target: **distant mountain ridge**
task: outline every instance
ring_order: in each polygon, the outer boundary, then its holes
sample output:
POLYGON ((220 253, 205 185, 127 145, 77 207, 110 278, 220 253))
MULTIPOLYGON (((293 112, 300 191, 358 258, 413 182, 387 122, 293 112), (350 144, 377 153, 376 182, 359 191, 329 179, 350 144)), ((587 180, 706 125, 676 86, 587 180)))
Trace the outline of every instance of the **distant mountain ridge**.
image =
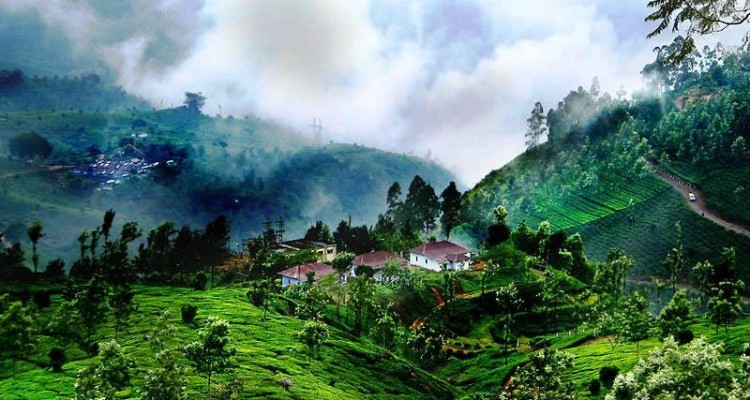
POLYGON ((396 180, 404 187, 418 174, 440 191, 455 177, 435 162, 358 145, 340 144, 317 144, 313 138, 250 115, 210 117, 185 107, 157 110, 144 101, 107 84, 93 76, 60 78, 36 78, 23 75, 20 81, 10 81, 0 85, 0 171, 11 171, 27 168, 26 162, 10 152, 9 141, 20 134, 34 131, 49 141, 53 149, 51 157, 42 163, 69 166, 87 165, 97 158, 125 145, 131 145, 143 152, 151 162, 160 162, 160 166, 151 174, 127 179, 107 190, 98 189, 99 181, 71 174, 68 169, 54 172, 41 172, 0 179, 0 208, 7 210, 0 221, 0 233, 14 225, 40 220, 49 228, 49 234, 40 244, 44 258, 75 254, 74 239, 83 229, 97 227, 104 211, 110 208, 116 210, 121 223, 131 220, 139 221, 145 229, 151 229, 165 220, 202 226, 220 214, 225 214, 232 222, 234 242, 260 233, 265 219, 285 220, 288 235, 302 235, 308 226, 318 220, 333 224, 350 217, 355 224, 375 223, 377 215, 385 211, 387 188, 396 180))

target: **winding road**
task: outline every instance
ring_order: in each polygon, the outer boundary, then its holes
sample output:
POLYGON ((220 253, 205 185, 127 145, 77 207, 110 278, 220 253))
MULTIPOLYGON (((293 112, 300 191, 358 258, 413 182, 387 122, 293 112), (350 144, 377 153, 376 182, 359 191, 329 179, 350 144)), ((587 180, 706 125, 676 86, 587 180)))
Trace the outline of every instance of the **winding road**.
POLYGON ((703 193, 696 187, 667 172, 658 166, 652 165, 652 169, 657 176, 669 184, 681 194, 683 198, 687 201, 691 209, 698 214, 727 229, 750 238, 750 230, 738 224, 726 220, 721 217, 714 211, 707 207, 703 193), (689 201, 688 196, 689 193, 693 193, 696 197, 696 201, 689 201))

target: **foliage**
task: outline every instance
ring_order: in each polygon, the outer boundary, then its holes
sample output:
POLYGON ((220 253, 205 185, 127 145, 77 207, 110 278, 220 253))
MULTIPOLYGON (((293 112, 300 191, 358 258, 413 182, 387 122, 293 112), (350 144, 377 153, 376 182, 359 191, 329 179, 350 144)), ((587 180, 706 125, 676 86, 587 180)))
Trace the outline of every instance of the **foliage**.
POLYGON ((37 133, 33 131, 19 134, 10 139, 8 146, 11 153, 18 157, 26 159, 32 159, 34 158, 45 159, 50 157, 53 150, 52 146, 48 140, 37 133))
POLYGON ((649 309, 649 303, 646 295, 638 291, 632 291, 624 303, 622 313, 624 317, 623 322, 622 338, 626 341, 631 342, 635 342, 637 346, 637 356, 640 356, 640 342, 644 340, 648 339, 650 330, 654 322, 654 318, 649 309))
POLYGON ((191 343, 184 347, 183 351, 186 357, 195 371, 207 377, 207 392, 211 390, 211 380, 214 374, 224 372, 233 368, 232 358, 236 353, 236 349, 230 347, 229 326, 226 321, 211 316, 207 318, 206 325, 198 332, 198 340, 191 343))
POLYGON ((572 386, 561 379, 562 374, 567 370, 573 367, 573 356, 568 353, 545 349, 530 356, 529 363, 520 367, 515 378, 501 394, 499 399, 529 400, 534 399, 541 400, 554 399, 559 400, 576 399, 572 386))
POLYGON ((197 314, 198 307, 192 304, 187 304, 180 307, 182 322, 188 324, 192 324, 197 314))
POLYGON ((301 343, 307 347, 309 357, 320 356, 320 346, 328 340, 329 332, 327 326, 319 321, 311 320, 306 322, 302 329, 298 334, 298 338, 301 343))
MULTIPOLYGON (((15 379, 16 371, 16 362, 31 350, 33 346, 31 339, 33 334, 34 322, 30 309, 17 301, 12 303, 0 310, 0 335, 3 339, 0 342, 0 353, 4 359, 8 359, 12 361, 13 367, 13 376, 15 379)), ((1 297, 0 301, 5 301, 1 297)))
POLYGON ((652 0, 647 3, 649 8, 656 9, 646 17, 646 21, 654 21, 658 23, 657 27, 648 34, 648 38, 661 34, 669 29, 673 32, 678 32, 682 26, 688 25, 685 31, 685 38, 677 48, 671 51, 664 61, 666 63, 676 63, 684 61, 696 48, 694 35, 707 35, 723 31, 729 27, 743 25, 750 17, 750 11, 742 2, 719 0, 703 0, 699 1, 683 0, 652 0))
POLYGON ((532 149, 538 145, 542 136, 546 133, 547 129, 545 124, 546 120, 546 116, 544 114, 544 109, 541 103, 537 101, 535 104, 530 116, 527 120, 527 130, 525 134, 527 151, 532 149))
POLYGON ((455 182, 451 181, 450 183, 443 191, 440 195, 440 209, 441 213, 440 220, 442 227, 447 239, 449 240, 452 229, 460 223, 460 215, 461 195, 456 186, 455 182))
POLYGON ((741 295, 745 287, 744 283, 740 280, 736 282, 720 282, 717 286, 713 288, 708 302, 708 306, 710 310, 710 318, 716 325, 717 333, 720 326, 724 326, 726 332, 728 332, 728 328, 743 312, 741 301, 741 295))
POLYGON ((607 395, 606 400, 630 400, 648 398, 682 399, 695 398, 722 400, 743 398, 748 392, 740 386, 746 386, 746 381, 741 383, 735 380, 739 378, 737 368, 730 362, 721 358, 721 345, 706 343, 702 338, 694 341, 681 350, 673 338, 666 338, 663 347, 655 350, 630 371, 617 377, 611 392, 607 395))
POLYGON ((688 331, 693 319, 693 309, 685 290, 680 290, 675 293, 670 301, 661 311, 657 321, 661 338, 666 338, 670 336, 676 337, 683 332, 688 331))

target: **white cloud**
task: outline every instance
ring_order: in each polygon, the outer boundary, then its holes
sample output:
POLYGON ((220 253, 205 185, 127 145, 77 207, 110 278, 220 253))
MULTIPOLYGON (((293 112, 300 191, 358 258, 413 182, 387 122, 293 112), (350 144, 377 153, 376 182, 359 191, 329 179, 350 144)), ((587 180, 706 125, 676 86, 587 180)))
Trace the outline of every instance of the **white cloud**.
MULTIPOLYGON (((445 165, 453 167, 465 184, 473 184, 492 169, 500 167, 522 151, 525 120, 538 99, 549 109, 578 85, 586 86, 598 75, 604 89, 614 93, 623 85, 630 91, 640 85, 639 70, 653 58, 651 49, 669 39, 645 40, 651 26, 642 21, 647 12, 643 2, 614 2, 607 0, 551 0, 517 1, 475 0, 421 0, 406 2, 395 0, 214 0, 201 3, 195 0, 163 0, 154 8, 165 11, 167 35, 150 28, 124 30, 119 40, 108 40, 97 49, 119 72, 121 85, 166 106, 179 104, 185 91, 202 91, 208 98, 207 112, 216 113, 220 103, 224 112, 240 115, 250 112, 305 131, 314 117, 323 119, 324 134, 338 141, 366 143, 393 150, 423 154, 428 150, 445 165), (169 43, 185 51, 165 53, 169 43), (153 55, 156 48, 163 55, 156 62, 153 55)), ((5 8, 37 7, 49 23, 70 27, 79 20, 85 35, 113 21, 103 20, 96 10, 80 2, 57 0, 53 2, 0 0, 5 8)), ((146 23, 135 17, 131 24, 146 23)), ((137 2, 146 12, 154 10, 137 2)), ((67 30, 72 37, 82 34, 67 30)))

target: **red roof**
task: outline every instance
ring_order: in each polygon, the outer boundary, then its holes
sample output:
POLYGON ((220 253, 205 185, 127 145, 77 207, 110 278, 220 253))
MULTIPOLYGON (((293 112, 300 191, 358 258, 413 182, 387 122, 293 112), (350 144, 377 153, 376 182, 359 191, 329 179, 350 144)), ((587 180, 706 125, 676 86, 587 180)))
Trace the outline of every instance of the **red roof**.
POLYGON ((385 251, 373 251, 375 252, 364 253, 357 256, 353 259, 352 265, 357 266, 366 265, 371 267, 375 270, 384 268, 388 262, 395 260, 401 265, 405 264, 408 262, 398 255, 385 251))
POLYGON ((309 264, 305 264, 292 267, 278 273, 280 275, 301 281, 302 282, 307 282, 307 273, 310 271, 314 271, 314 278, 316 281, 334 273, 335 271, 333 267, 329 265, 320 263, 313 263, 309 264))
POLYGON ((421 255, 439 262, 446 260, 454 262, 468 260, 467 256, 470 252, 469 250, 459 245, 446 241, 439 241, 425 243, 410 250, 410 253, 421 255))

